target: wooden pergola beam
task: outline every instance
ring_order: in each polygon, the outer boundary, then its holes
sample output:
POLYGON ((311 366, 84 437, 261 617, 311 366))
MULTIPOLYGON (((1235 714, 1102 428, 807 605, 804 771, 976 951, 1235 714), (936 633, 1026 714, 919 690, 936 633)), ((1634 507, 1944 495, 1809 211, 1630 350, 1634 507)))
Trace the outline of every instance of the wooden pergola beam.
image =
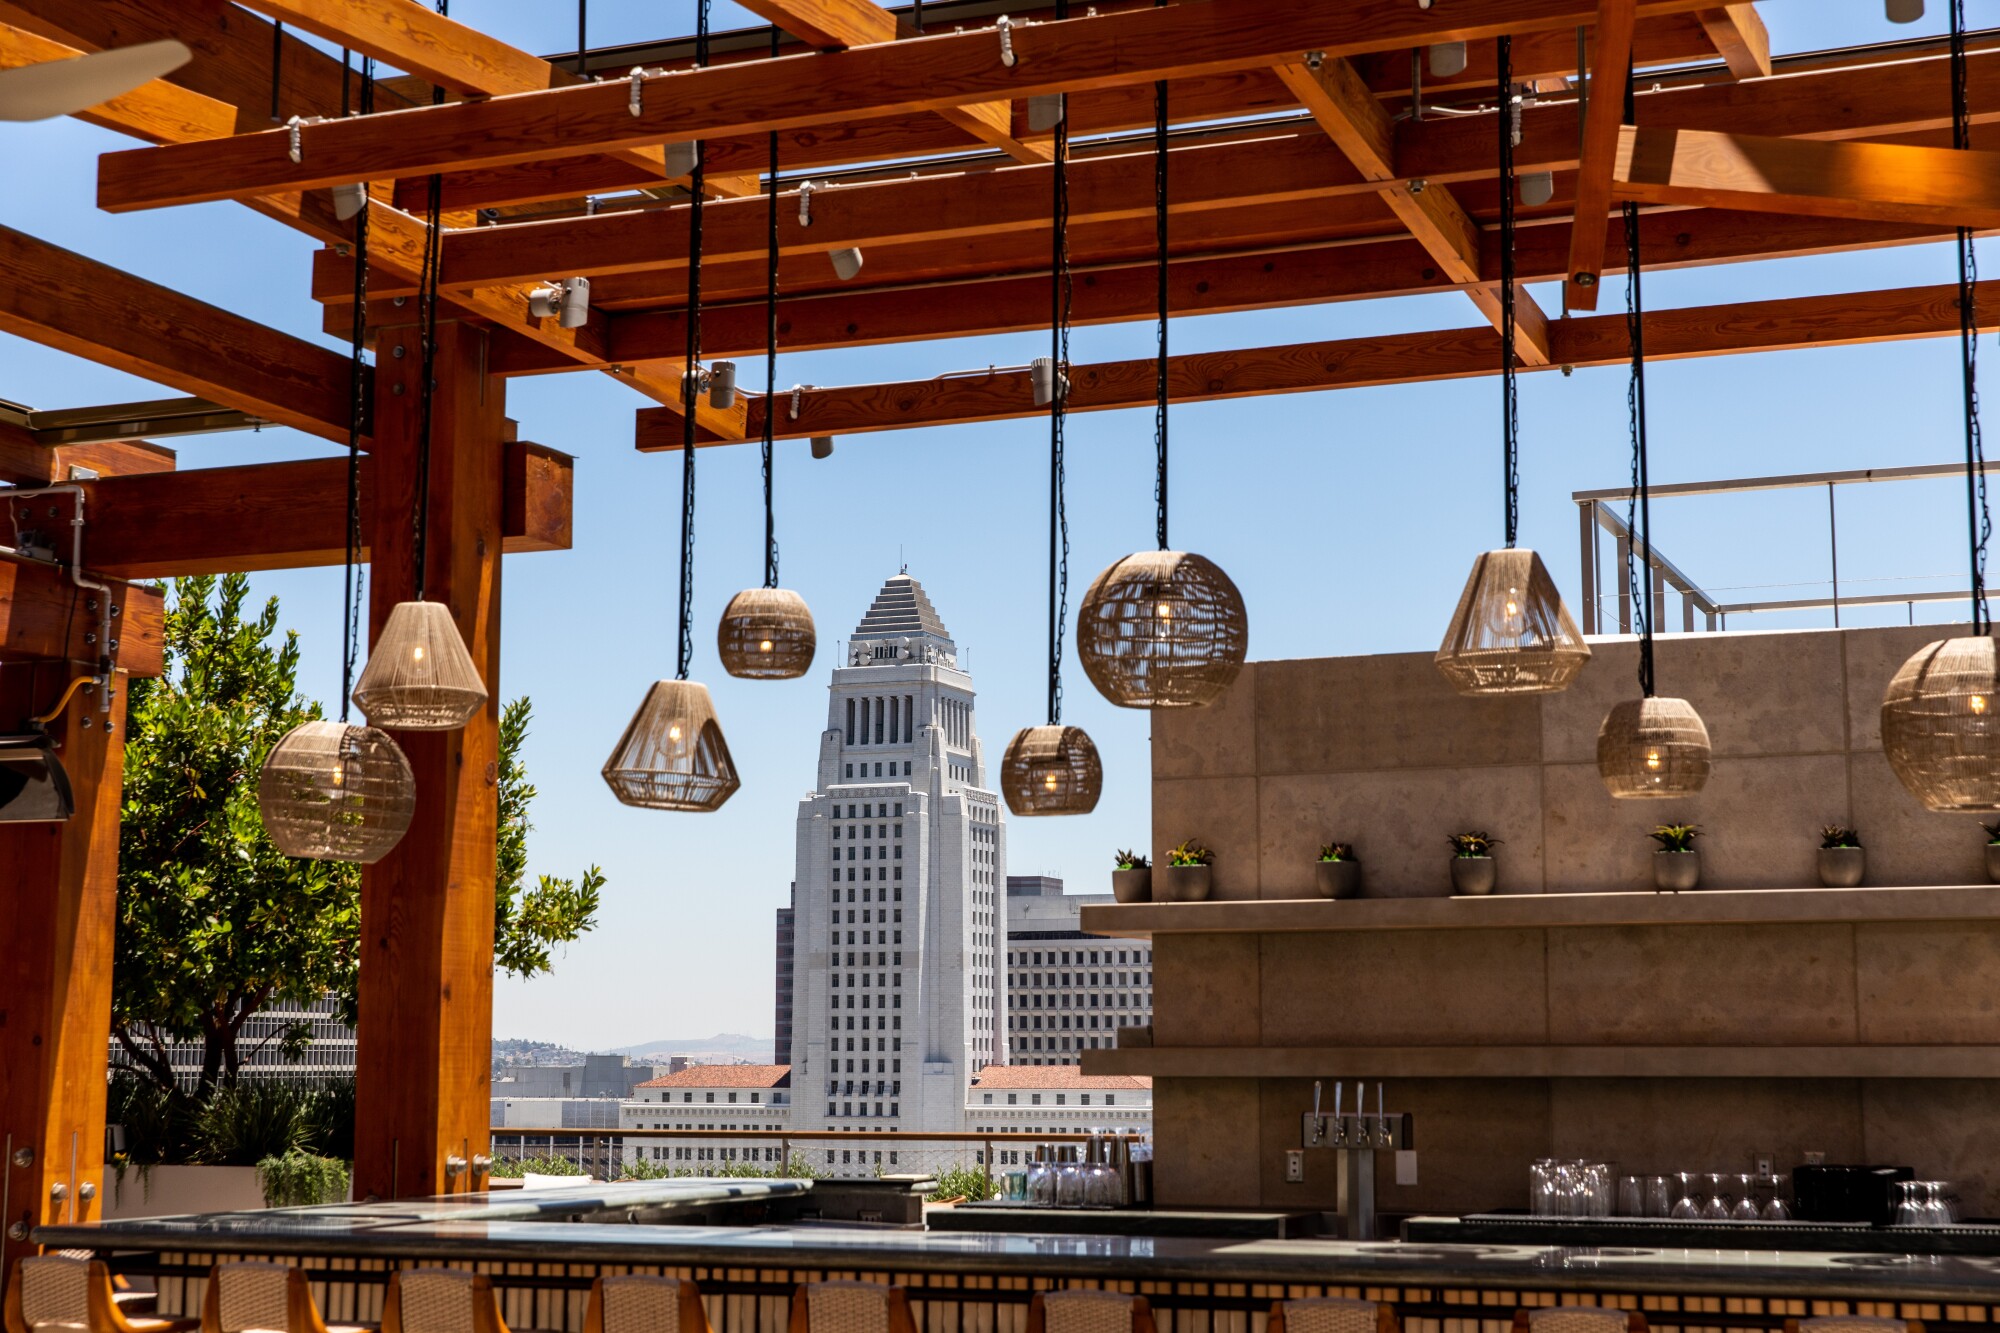
POLYGON ((314 434, 345 443, 349 419, 350 362, 338 354, 9 228, 0 228, 0 330, 314 434))
MULTIPOLYGON (((94 664, 100 659, 99 622, 95 616, 77 614, 81 599, 93 595, 78 586, 64 567, 0 553, 0 660, 28 660, 94 664)), ((161 589, 103 579, 93 571, 85 576, 112 584, 112 604, 119 608, 118 647, 110 652, 115 668, 136 677, 156 677, 162 669, 164 646, 164 596, 161 589)), ((0 727, 11 733, 18 727, 19 718, 0 718, 0 727)), ((67 523, 69 496, 55 497, 67 523)))
MULTIPOLYGON (((345 560, 346 459, 333 457, 82 482, 86 495, 85 557, 93 570, 125 580, 332 566, 345 560)), ((504 447, 502 551, 511 554, 570 549, 572 530, 573 459, 537 443, 509 442, 504 447)), ((376 459, 361 459, 362 561, 371 557, 367 543, 374 524, 376 459)))
POLYGON ((68 480, 72 468, 85 469, 99 476, 128 475, 174 470, 178 458, 173 450, 142 440, 126 440, 55 446, 44 442, 29 428, 10 420, 0 420, 0 486, 37 487, 68 480))
POLYGON ((580 82, 575 75, 413 0, 247 0, 247 6, 330 42, 375 56, 425 81, 460 94, 493 95, 562 86, 580 82))
POLYGON ((1753 3, 1733 3, 1697 12, 1696 17, 1735 77, 1741 79, 1769 77, 1773 72, 1768 30, 1753 3))
POLYGON ((2000 153, 1868 142, 1840 142, 1625 125, 1620 131, 1613 173, 1613 198, 1652 204, 1725 208, 1756 212, 1988 228, 2000 224, 2000 153))
POLYGON ((1615 158, 1629 78, 1636 11, 1634 0, 1600 0, 1593 39, 1588 105, 1584 116, 1572 246, 1564 301, 1568 309, 1595 310, 1604 261, 1603 230, 1593 224, 1609 211, 1615 158))
POLYGON ((817 49, 830 50, 894 41, 899 33, 895 15, 868 0, 741 0, 742 6, 817 49))
MULTIPOLYGON (((1577 26, 1596 14, 1586 0, 1462 0, 1434 11, 1402 6, 1329 7, 1316 0, 1233 0, 1230 5, 1194 4, 1072 19, 1025 28, 1014 33, 1016 64, 1004 65, 992 30, 938 35, 838 52, 723 66, 651 81, 634 116, 623 84, 586 85, 307 126, 297 162, 284 131, 106 155, 99 163, 99 206, 116 211, 328 186, 347 181, 493 166, 606 150, 701 140, 1077 89, 1112 87, 1268 65, 1293 58, 1302 46, 1336 55, 1577 26)), ((1704 7, 1696 0, 1621 0, 1636 15, 1684 13, 1704 7)))
MULTIPOLYGON (((1499 374, 1499 342, 1493 329, 1476 328, 1180 356, 1169 361, 1170 392, 1175 401, 1192 402, 1470 378, 1499 374)), ((1949 336, 1959 332, 1955 285, 1936 286, 1647 312, 1646 340, 1649 359, 1671 360, 1949 336)), ((778 438, 855 434, 1030 417, 1038 413, 1027 372, 1000 371, 926 381, 806 390, 796 419, 785 396, 773 425, 778 438)), ((1146 359, 1072 368, 1071 408, 1083 412, 1138 408, 1154 402, 1154 361, 1146 359)), ((1556 366, 1591 367, 1625 364, 1630 355, 1624 314, 1564 319, 1550 329, 1556 366)), ((637 447, 646 453, 678 450, 679 436, 659 414, 644 409, 637 414, 637 447)), ((1979 284, 1982 330, 2000 328, 2000 279, 1979 284)), ((763 400, 752 411, 752 434, 762 433, 763 400)))

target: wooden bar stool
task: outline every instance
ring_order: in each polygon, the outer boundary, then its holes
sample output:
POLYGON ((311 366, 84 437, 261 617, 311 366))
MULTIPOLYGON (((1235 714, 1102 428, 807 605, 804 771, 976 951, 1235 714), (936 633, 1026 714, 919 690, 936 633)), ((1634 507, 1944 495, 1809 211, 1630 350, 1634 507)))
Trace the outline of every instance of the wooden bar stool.
POLYGON ((127 1315, 119 1307, 109 1269, 101 1260, 64 1255, 24 1256, 16 1262, 12 1281, 8 1285, 4 1313, 5 1333, 30 1333, 59 1328, 68 1333, 181 1333, 196 1328, 198 1321, 190 1319, 173 1320, 127 1315))
POLYGON ((362 1333, 375 1327, 367 1324, 326 1324, 312 1296, 310 1283, 303 1269, 294 1266, 262 1261, 220 1262, 211 1268, 201 1316, 201 1333, 362 1333))
POLYGON ((1643 1314, 1594 1305, 1576 1305, 1517 1310, 1514 1322, 1515 1333, 1648 1333, 1648 1326, 1643 1314))
POLYGON ((1393 1305, 1348 1298, 1312 1298, 1274 1301, 1267 1320, 1267 1333, 1400 1333, 1400 1321, 1393 1305))
POLYGON ((1905 1320, 1883 1317, 1850 1315, 1813 1317, 1804 1319, 1789 1318, 1785 1321, 1784 1333, 1924 1333, 1924 1324, 1917 1320, 1905 1320))
POLYGON ((488 1277, 455 1269, 426 1267, 403 1270, 389 1275, 381 1325, 382 1333, 508 1333, 488 1277))
POLYGON ((1149 1303, 1143 1296, 1089 1289, 1077 1289, 1038 1293, 1031 1300, 1027 1323, 1027 1333, 1155 1333, 1155 1323, 1149 1303))
POLYGON ((797 1285, 791 1302, 789 1333, 916 1333, 905 1289, 885 1284, 845 1281, 832 1281, 797 1285))
POLYGON ((592 1284, 585 1318, 584 1333, 710 1333, 700 1287, 694 1281, 645 1275, 598 1277, 592 1284))

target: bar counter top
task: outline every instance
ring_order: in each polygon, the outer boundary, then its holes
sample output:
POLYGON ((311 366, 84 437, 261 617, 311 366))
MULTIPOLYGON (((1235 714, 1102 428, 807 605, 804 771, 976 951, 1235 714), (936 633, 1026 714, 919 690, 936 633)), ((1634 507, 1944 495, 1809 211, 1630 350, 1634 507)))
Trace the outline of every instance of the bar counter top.
POLYGON ((1390 1284, 1565 1291, 1685 1292, 1873 1300, 1990 1303, 2000 1299, 2000 1258, 1769 1250, 1374 1242, 1083 1235, 971 1234, 819 1223, 722 1227, 554 1220, 609 1209, 666 1207, 799 1193, 807 1181, 678 1181, 600 1185, 512 1195, 503 1201, 421 1200, 39 1227, 34 1238, 45 1245, 103 1250, 245 1255, 326 1255, 389 1259, 465 1260, 1097 1278, 1165 1282, 1390 1284))

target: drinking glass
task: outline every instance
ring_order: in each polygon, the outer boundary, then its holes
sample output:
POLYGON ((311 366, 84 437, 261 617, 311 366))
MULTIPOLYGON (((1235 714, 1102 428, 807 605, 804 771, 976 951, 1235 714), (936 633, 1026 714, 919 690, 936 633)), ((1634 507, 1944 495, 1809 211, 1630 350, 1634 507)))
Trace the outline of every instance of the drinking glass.
POLYGON ((1735 1178, 1739 1192, 1737 1200, 1731 1211, 1731 1220, 1741 1222, 1754 1222, 1761 1219, 1762 1212, 1753 1194, 1753 1175, 1739 1173, 1735 1178))
POLYGON ((1617 1215, 1626 1218, 1639 1218, 1645 1216, 1645 1178, 1629 1175, 1620 1178, 1617 1215))
POLYGON ((1005 1174, 1005 1197, 1012 1202, 1024 1202, 1027 1198, 1027 1173, 1023 1171, 1010 1171, 1005 1174))
POLYGON ((1649 1218, 1664 1219, 1672 1215, 1674 1198, 1670 1177, 1657 1175, 1646 1178, 1646 1205, 1644 1215, 1649 1218))
POLYGON ((1927 1223, 1926 1211, 1919 1183, 1913 1181, 1897 1182, 1895 1189, 1896 1208, 1893 1221, 1895 1226, 1921 1226, 1927 1223))
POLYGON ((1763 1210, 1763 1220, 1770 1222, 1778 1222, 1789 1221, 1792 1217, 1791 1210, 1782 1197, 1776 1195, 1766 1204, 1763 1210))
POLYGON ((1948 1194, 1948 1184, 1941 1181, 1924 1182, 1924 1208, 1928 1225, 1942 1227, 1954 1225, 1956 1219, 1948 1194))
POLYGON ((1675 1178, 1678 1190, 1677 1200, 1669 1213, 1674 1220, 1695 1220, 1702 1215, 1703 1200, 1695 1190, 1696 1176, 1691 1173, 1681 1172, 1675 1178))
POLYGON ((1545 1158, 1534 1161, 1530 1167, 1530 1214, 1535 1217, 1554 1217, 1554 1196, 1555 1164, 1553 1160, 1545 1158))
POLYGON ((1707 1177, 1708 1189, 1708 1197, 1700 1216, 1705 1220, 1730 1220, 1732 1201, 1724 1191, 1725 1176, 1721 1173, 1709 1173, 1707 1177))

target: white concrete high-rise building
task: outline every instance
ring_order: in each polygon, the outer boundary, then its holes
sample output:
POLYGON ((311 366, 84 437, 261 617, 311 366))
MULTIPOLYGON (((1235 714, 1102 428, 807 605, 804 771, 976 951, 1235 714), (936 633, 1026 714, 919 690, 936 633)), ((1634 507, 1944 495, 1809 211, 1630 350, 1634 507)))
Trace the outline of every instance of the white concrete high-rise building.
POLYGON ((959 665, 958 649, 921 586, 905 573, 887 580, 856 630, 833 677, 815 788, 799 805, 792 1012, 792 1127, 867 1130, 956 1130, 963 1122, 971 1078, 988 1066, 1008 1062, 1004 970, 998 965, 1005 929, 1005 828, 998 794, 986 786, 972 679, 959 665))

